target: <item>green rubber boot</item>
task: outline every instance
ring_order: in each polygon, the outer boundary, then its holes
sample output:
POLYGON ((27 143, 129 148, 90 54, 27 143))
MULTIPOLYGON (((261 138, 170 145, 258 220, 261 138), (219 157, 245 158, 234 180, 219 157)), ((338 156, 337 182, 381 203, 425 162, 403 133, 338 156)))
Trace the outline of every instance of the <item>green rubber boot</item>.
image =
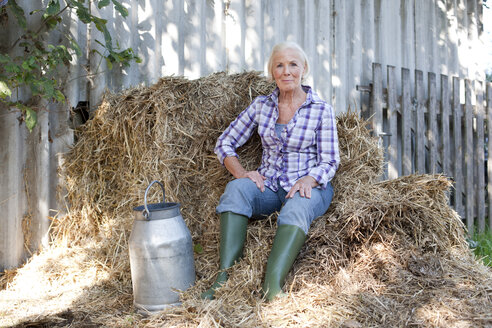
POLYGON ((262 287, 264 295, 267 301, 271 301, 277 296, 282 296, 286 295, 282 292, 282 288, 285 279, 301 249, 306 239, 306 235, 302 229, 294 225, 280 225, 277 229, 272 248, 268 260, 264 282, 262 287))
POLYGON ((201 294, 201 298, 210 300, 214 299, 214 295, 217 288, 221 287, 224 282, 229 278, 225 270, 230 267, 242 256, 243 246, 246 238, 246 234, 248 219, 246 216, 241 215, 230 212, 225 212, 220 214, 220 263, 219 270, 221 270, 212 286, 206 291, 201 294))

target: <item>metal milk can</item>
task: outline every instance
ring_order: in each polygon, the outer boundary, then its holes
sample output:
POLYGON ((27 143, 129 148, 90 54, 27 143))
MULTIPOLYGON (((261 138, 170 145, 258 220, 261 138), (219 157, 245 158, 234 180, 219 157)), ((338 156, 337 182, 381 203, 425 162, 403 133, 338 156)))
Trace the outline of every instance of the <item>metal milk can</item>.
POLYGON ((180 213, 180 203, 166 203, 164 187, 160 182, 154 181, 146 188, 143 205, 134 208, 134 221, 129 241, 130 264, 134 299, 134 305, 138 312, 145 314, 159 311, 167 307, 180 304, 178 290, 184 291, 195 283, 195 270, 191 234, 180 213), (154 183, 160 184, 163 194, 163 203, 147 204, 147 193, 154 183))

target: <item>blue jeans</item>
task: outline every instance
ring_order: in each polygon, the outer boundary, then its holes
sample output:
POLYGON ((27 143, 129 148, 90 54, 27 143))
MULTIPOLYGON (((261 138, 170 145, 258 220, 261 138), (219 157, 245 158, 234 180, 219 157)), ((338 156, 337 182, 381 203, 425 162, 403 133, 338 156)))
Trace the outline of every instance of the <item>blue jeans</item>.
POLYGON ((265 192, 261 192, 254 182, 248 178, 234 179, 228 183, 216 209, 216 213, 231 212, 249 217, 257 217, 266 216, 279 210, 277 222, 278 225, 286 224, 298 226, 307 234, 310 226, 314 219, 324 214, 327 210, 332 200, 333 194, 333 188, 329 182, 326 189, 313 188, 310 199, 300 196, 299 192, 296 192, 293 198, 285 199, 287 192, 279 186, 279 190, 275 192, 265 186, 265 192))

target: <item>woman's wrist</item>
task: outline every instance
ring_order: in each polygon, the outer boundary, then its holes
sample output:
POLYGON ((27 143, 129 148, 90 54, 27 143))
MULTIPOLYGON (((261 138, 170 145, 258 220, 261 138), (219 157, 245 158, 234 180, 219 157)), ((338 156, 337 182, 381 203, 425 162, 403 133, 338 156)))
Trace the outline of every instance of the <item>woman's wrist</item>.
POLYGON ((233 176, 237 179, 247 177, 247 171, 245 170, 241 170, 241 171, 234 173, 233 172, 233 176))
POLYGON ((244 177, 247 172, 242 166, 237 158, 237 157, 232 156, 230 157, 226 157, 224 161, 224 164, 227 169, 236 179, 244 177))
POLYGON ((306 175, 306 178, 310 178, 311 182, 311 187, 314 187, 312 188, 319 186, 319 184, 317 180, 313 177, 308 175, 307 177, 306 175))

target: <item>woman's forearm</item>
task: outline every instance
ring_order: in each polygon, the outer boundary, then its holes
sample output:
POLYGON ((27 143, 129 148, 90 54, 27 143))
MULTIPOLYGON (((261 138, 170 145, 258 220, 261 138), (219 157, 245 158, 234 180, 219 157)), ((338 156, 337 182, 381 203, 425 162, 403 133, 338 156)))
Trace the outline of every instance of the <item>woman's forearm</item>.
POLYGON ((239 161, 236 156, 229 156, 224 159, 224 164, 228 171, 237 179, 243 178, 247 178, 251 179, 262 192, 265 190, 264 180, 267 179, 257 171, 246 171, 239 161))
POLYGON ((233 156, 229 156, 231 157, 226 157, 224 160, 224 165, 229 172, 236 178, 241 178, 245 176, 246 171, 244 168, 240 163, 237 157, 233 156))

